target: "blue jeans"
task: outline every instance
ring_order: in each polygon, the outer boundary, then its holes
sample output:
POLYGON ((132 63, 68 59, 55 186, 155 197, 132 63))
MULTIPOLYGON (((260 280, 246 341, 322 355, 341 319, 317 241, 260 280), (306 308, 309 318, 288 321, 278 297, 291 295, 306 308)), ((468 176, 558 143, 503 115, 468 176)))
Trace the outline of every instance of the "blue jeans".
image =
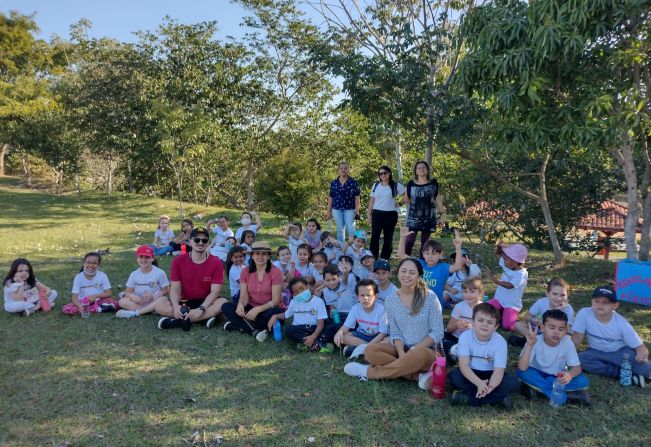
MULTIPOLYGON (((553 384, 556 379, 555 375, 548 374, 535 368, 530 367, 525 371, 517 370, 516 373, 517 377, 524 383, 534 389, 543 393, 549 398, 551 398, 553 384)), ((564 392, 582 390, 588 388, 589 382, 585 374, 582 373, 575 377, 566 385, 565 384, 564 392)), ((567 401, 567 395, 565 392, 563 401, 567 401)))
POLYGON ((346 231, 346 238, 348 238, 354 234, 355 229, 354 225, 355 211, 354 209, 346 210, 332 209, 332 215, 335 221, 337 229, 337 238, 340 243, 342 243, 346 240, 344 237, 344 226, 346 231))
POLYGON ((157 256, 165 255, 174 251, 173 247, 169 245, 166 245, 159 248, 152 244, 152 245, 149 246, 154 250, 154 255, 157 256))
POLYGON ((610 352, 601 351, 591 348, 586 349, 578 354, 583 371, 593 374, 607 376, 614 378, 618 378, 620 373, 620 366, 623 360, 624 353, 629 353, 633 374, 637 375, 641 375, 647 378, 651 378, 651 361, 640 363, 635 360, 636 351, 628 347, 623 347, 616 351, 610 352))

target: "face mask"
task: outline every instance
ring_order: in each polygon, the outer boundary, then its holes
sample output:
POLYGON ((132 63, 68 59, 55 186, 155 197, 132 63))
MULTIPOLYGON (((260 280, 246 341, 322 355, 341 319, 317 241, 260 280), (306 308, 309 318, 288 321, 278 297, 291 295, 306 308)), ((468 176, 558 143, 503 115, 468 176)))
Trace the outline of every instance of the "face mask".
POLYGON ((307 289, 296 296, 295 295, 293 299, 300 303, 304 303, 309 301, 311 298, 311 293, 309 289, 307 289))
POLYGON ((251 219, 248 217, 243 217, 241 220, 242 225, 246 226, 250 224, 251 223, 251 219))
POLYGON ((85 275, 92 277, 93 277, 97 274, 97 270, 91 272, 86 268, 83 269, 85 275))

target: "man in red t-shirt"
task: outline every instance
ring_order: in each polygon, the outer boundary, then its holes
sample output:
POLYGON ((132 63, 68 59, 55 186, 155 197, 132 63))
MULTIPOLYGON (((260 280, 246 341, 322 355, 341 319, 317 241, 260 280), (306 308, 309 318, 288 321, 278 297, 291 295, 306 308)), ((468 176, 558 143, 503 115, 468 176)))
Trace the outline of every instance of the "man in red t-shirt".
POLYGON ((216 320, 216 316, 221 312, 222 305, 228 301, 219 297, 224 280, 224 267, 222 262, 218 257, 210 255, 208 251, 209 243, 209 231, 202 227, 198 227, 192 230, 190 237, 192 251, 184 255, 177 256, 172 262, 170 269, 170 279, 171 283, 169 300, 163 300, 157 305, 155 312, 163 316, 158 323, 158 329, 181 327, 185 330, 189 330, 190 324, 194 322, 207 320, 206 327, 211 327, 216 320))

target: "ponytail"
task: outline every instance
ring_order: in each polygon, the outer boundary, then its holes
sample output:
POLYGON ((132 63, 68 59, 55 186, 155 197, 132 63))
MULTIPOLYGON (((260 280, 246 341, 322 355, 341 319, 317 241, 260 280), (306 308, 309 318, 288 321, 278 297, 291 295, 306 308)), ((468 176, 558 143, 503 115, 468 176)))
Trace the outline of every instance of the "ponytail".
POLYGON ((410 315, 417 315, 423 307, 425 300, 430 289, 426 282, 420 277, 415 287, 415 293, 413 298, 411 307, 410 311, 410 315))

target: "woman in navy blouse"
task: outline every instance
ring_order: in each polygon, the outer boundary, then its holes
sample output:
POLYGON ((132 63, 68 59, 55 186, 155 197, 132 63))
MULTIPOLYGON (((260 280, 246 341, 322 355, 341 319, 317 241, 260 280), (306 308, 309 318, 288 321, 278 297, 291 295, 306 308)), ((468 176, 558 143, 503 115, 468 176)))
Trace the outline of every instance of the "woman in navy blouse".
POLYGON ((346 239, 344 237, 344 226, 347 239, 354 233, 354 219, 359 216, 360 204, 360 188, 357 181, 349 176, 349 165, 345 162, 339 163, 339 177, 331 182, 329 192, 327 213, 326 217, 328 220, 334 217, 337 229, 337 237, 339 241, 343 243, 346 239))

